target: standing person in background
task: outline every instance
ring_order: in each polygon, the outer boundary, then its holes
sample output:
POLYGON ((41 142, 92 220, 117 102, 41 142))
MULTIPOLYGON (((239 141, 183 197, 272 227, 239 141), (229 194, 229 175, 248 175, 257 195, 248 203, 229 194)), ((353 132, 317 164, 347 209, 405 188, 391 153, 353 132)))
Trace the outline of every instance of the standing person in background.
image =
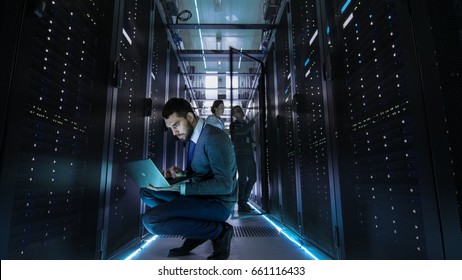
POLYGON ((255 143, 252 137, 251 130, 255 124, 255 119, 253 119, 248 122, 245 120, 245 116, 241 106, 232 106, 232 114, 235 119, 231 124, 230 129, 236 155, 236 159, 238 168, 238 187, 239 191, 238 198, 238 208, 239 212, 250 212, 253 210, 247 203, 256 180, 256 163, 254 157, 254 151, 255 143))
MULTIPOLYGON (((230 245, 233 234, 233 227, 226 221, 234 210, 237 199, 237 170, 234 150, 230 139, 226 133, 215 127, 207 124, 195 115, 190 103, 186 100, 181 98, 172 98, 164 105, 162 113, 166 126, 172 130, 174 136, 187 144, 187 166, 186 173, 190 175, 189 182, 175 184, 167 188, 150 185, 140 190, 141 198, 147 206, 151 207, 142 217, 143 224, 150 233, 160 235, 180 235, 186 238, 182 246, 170 250, 169 257, 174 257, 187 255, 195 248, 208 240, 212 240, 214 252, 207 258, 212 260, 223 259, 228 259, 230 252, 230 245)), ((174 178, 183 172, 180 167, 172 166, 164 172, 164 176, 174 178)))
POLYGON ((224 122, 221 118, 224 112, 224 104, 223 100, 215 100, 211 108, 212 114, 206 118, 206 123, 217 127, 223 130, 225 130, 224 122))

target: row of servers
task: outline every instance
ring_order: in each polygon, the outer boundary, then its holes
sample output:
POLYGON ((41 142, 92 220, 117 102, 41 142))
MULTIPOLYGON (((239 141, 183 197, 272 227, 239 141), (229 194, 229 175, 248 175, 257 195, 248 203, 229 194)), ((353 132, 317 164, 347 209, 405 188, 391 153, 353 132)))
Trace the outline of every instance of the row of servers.
MULTIPOLYGON (((296 1, 282 0, 279 6, 277 21, 260 67, 259 94, 253 95, 252 105, 262 114, 253 134, 257 137, 258 180, 251 197, 253 203, 298 235, 301 241, 313 245, 333 259, 462 259, 462 6, 460 0, 363 0, 310 0, 296 1)), ((161 112, 163 104, 171 97, 194 98, 187 69, 181 61, 158 1, 121 0, 111 1, 87 0, 63 1, 2 0, 0 30, 6 40, 1 44, 0 109, 0 213, 2 229, 0 236, 0 255, 2 259, 109 259, 125 248, 142 240, 147 234, 139 218, 145 207, 139 197, 139 189, 123 167, 123 163, 150 157, 157 166, 184 165, 184 148, 165 127, 161 112)))

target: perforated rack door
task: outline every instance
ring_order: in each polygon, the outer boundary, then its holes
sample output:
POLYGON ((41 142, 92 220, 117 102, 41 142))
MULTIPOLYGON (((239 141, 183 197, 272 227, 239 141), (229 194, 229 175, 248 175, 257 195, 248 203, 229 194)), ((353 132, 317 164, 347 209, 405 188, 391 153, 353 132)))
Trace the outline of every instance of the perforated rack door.
POLYGON ((272 215, 278 219, 281 219, 281 201, 280 197, 281 193, 279 181, 280 176, 279 171, 279 155, 277 154, 278 144, 278 136, 277 138, 278 128, 276 119, 277 111, 277 102, 278 102, 276 93, 275 72, 275 55, 274 44, 272 44, 269 49, 266 61, 266 79, 267 97, 266 101, 267 109, 267 127, 266 150, 267 162, 266 162, 268 178, 269 198, 268 208, 272 215))
MULTIPOLYGON (((168 84, 166 95, 166 101, 173 97, 179 97, 179 90, 178 86, 179 80, 179 74, 178 61, 174 51, 172 47, 162 50, 167 58, 167 71, 166 79, 165 83, 168 84)), ((183 166, 181 161, 184 149, 184 143, 180 141, 175 137, 170 128, 165 135, 164 151, 164 161, 165 167, 176 166, 183 166)), ((164 123, 164 120, 161 121, 164 123)))
POLYGON ((413 25, 415 29, 416 45, 419 54, 423 84, 425 107, 429 129, 429 137, 431 142, 432 156, 434 163, 435 182, 440 203, 439 206, 444 244, 445 259, 462 259, 462 144, 462 100, 461 96, 462 90, 462 43, 460 31, 462 27, 462 1, 446 1, 428 0, 423 3, 411 2, 410 6, 413 16, 413 25))
POLYGON ((164 146, 166 127, 162 115, 162 109, 167 100, 167 59, 168 39, 166 31, 163 25, 161 16, 157 9, 156 9, 154 25, 152 58, 151 83, 151 97, 153 104, 152 114, 149 121, 149 138, 148 151, 149 157, 155 162, 157 166, 163 166, 164 146))
POLYGON ((291 81, 291 66, 288 23, 288 5, 285 5, 284 12, 279 25, 276 31, 275 48, 277 91, 277 112, 276 119, 278 131, 276 136, 278 142, 277 149, 270 151, 270 153, 274 153, 278 155, 279 160, 280 178, 278 184, 281 191, 281 220, 298 232, 299 225, 297 199, 297 184, 295 164, 295 153, 296 145, 294 137, 293 94, 291 81))
POLYGON ((24 14, 10 14, 13 18, 22 17, 21 36, 17 50, 15 64, 7 116, 6 139, 2 147, 1 170, 2 238, 1 257, 11 259, 93 259, 97 254, 96 232, 101 173, 101 162, 104 119, 98 117, 100 112, 105 112, 107 85, 99 83, 106 79, 107 65, 102 63, 107 57, 110 44, 106 35, 113 28, 104 21, 103 13, 111 18, 111 6, 103 6, 100 1, 43 1, 45 9, 33 5, 36 1, 24 1, 24 14))
POLYGON ((292 12, 292 26, 294 66, 296 70, 293 80, 295 81, 294 110, 296 114, 295 120, 297 136, 297 150, 301 204, 301 222, 302 232, 305 237, 322 248, 331 255, 336 255, 336 247, 333 227, 336 222, 333 218, 332 207, 332 186, 329 177, 328 122, 326 99, 323 88, 323 53, 320 47, 322 43, 321 38, 328 31, 320 25, 318 1, 312 0, 291 2, 292 12))
POLYGON ((113 144, 112 154, 113 160, 110 195, 106 205, 106 211, 107 223, 105 227, 107 235, 106 250, 104 258, 108 258, 124 246, 141 237, 140 204, 139 188, 143 186, 138 186, 132 181, 123 165, 127 162, 146 158, 146 152, 148 144, 147 133, 146 133, 148 121, 145 110, 145 99, 150 95, 147 81, 151 78, 149 61, 151 54, 149 49, 151 40, 150 35, 152 11, 151 12, 151 1, 128 0, 123 2, 123 14, 120 38, 118 48, 119 52, 118 57, 120 76, 119 86, 116 98, 114 125, 113 144))
POLYGON ((436 198, 431 196, 433 186, 431 181, 430 164, 425 147, 426 142, 419 98, 421 88, 416 76, 418 72, 410 44, 405 42, 410 38, 409 28, 406 24, 409 20, 405 15, 407 5, 397 1, 333 1, 329 11, 329 21, 332 25, 332 33, 330 37, 334 51, 333 62, 338 73, 334 78, 334 89, 331 94, 336 106, 336 119, 338 130, 337 144, 339 153, 340 175, 339 190, 342 196, 343 229, 345 233, 345 257, 351 259, 425 259, 431 257, 441 257, 441 253, 427 246, 440 242, 436 225, 437 210, 434 203, 436 198))

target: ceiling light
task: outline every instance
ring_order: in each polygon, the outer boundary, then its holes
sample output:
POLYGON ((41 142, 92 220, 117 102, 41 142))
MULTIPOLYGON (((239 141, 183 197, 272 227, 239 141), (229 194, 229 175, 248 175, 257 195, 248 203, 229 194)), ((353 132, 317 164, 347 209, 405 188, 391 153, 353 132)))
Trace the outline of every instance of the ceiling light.
POLYGON ((229 22, 235 22, 239 20, 238 16, 237 18, 234 14, 230 16, 226 16, 225 19, 229 22))
POLYGON ((214 0, 214 8, 215 12, 221 12, 222 10, 222 0, 214 0))
POLYGON ((222 36, 221 32, 217 32, 216 37, 216 49, 218 50, 222 50, 222 36))

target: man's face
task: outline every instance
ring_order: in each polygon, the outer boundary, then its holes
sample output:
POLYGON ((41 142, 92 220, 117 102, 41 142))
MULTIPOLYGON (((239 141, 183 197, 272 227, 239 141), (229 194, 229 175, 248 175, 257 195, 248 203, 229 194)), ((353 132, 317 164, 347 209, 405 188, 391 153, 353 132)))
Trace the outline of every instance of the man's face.
POLYGON ((190 138, 193 132, 194 128, 192 124, 194 120, 194 116, 192 113, 188 113, 187 117, 186 118, 178 116, 178 114, 176 113, 171 114, 168 119, 165 119, 165 122, 166 126, 172 130, 173 135, 177 137, 180 141, 185 142, 189 141, 190 138))
POLYGON ((237 107, 236 109, 235 107, 233 114, 234 112, 234 117, 239 120, 242 120, 244 117, 245 116, 243 111, 241 107, 237 107))

